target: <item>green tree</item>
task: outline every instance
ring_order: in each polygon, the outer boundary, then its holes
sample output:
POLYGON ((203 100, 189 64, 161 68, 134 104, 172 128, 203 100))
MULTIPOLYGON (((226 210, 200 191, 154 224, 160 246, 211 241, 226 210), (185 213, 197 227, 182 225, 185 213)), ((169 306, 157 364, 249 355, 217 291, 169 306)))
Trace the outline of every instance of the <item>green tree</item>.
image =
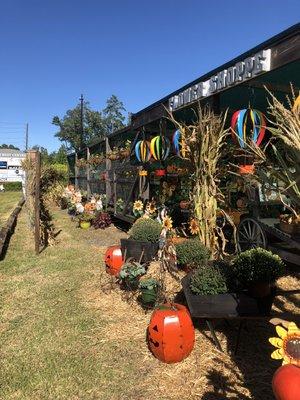
POLYGON ((63 143, 56 152, 51 153, 52 158, 53 156, 53 161, 58 164, 67 164, 67 149, 65 145, 63 143))
POLYGON ((59 131, 55 135, 59 140, 63 141, 68 149, 73 149, 77 151, 84 147, 93 139, 103 137, 105 133, 105 129, 101 112, 91 110, 88 102, 84 102, 83 107, 83 132, 81 132, 81 114, 80 103, 73 109, 68 110, 63 118, 56 116, 53 119, 51 123, 59 127, 59 131))
POLYGON ((51 162, 51 154, 50 156, 47 149, 43 147, 38 145, 33 145, 31 149, 40 151, 41 155, 41 162, 45 164, 50 164, 51 162))
POLYGON ((126 125, 124 124, 125 118, 124 113, 126 110, 123 104, 123 102, 118 99, 117 96, 113 95, 106 101, 106 106, 103 110, 104 121, 105 125, 106 134, 109 134, 115 131, 124 127, 126 125))
POLYGON ((9 149, 20 150, 19 148, 13 145, 9 144, 10 145, 4 144, 2 144, 1 146, 0 144, 0 148, 5 149, 9 149))

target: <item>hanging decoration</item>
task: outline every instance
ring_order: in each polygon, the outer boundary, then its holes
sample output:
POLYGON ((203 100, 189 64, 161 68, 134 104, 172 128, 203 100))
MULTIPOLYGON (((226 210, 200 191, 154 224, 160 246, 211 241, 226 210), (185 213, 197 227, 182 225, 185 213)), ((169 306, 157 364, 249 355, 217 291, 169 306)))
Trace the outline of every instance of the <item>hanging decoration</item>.
POLYGON ((149 161, 151 157, 150 144, 149 142, 144 139, 145 140, 140 140, 136 143, 135 148, 135 154, 138 161, 142 163, 145 163, 149 161))
POLYGON ((166 160, 169 154, 170 150, 170 142, 168 138, 161 136, 163 135, 159 135, 152 138, 150 145, 150 150, 152 155, 155 160, 162 161, 166 160))
POLYGON ((232 117, 231 124, 232 136, 235 142, 243 149, 245 149, 247 145, 247 139, 252 133, 252 141, 259 147, 265 135, 266 125, 266 121, 265 117, 263 113, 257 110, 248 108, 236 111, 232 117))
POLYGON ((187 154, 187 150, 185 142, 185 132, 183 128, 183 130, 179 130, 179 129, 175 131, 172 138, 172 142, 174 150, 177 156, 178 156, 182 158, 186 158, 187 154))

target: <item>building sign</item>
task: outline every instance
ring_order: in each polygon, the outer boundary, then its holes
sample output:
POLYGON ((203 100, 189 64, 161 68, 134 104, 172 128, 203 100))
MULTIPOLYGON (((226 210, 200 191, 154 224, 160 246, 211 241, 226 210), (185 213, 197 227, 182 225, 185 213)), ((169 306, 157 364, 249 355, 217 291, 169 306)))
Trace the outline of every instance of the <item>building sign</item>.
POLYGON ((204 98, 227 88, 234 86, 255 76, 270 70, 271 50, 262 50, 253 56, 247 58, 243 61, 241 61, 230 67, 219 72, 205 81, 196 84, 188 88, 182 92, 174 96, 169 99, 169 109, 173 111, 194 101, 204 98))
POLYGON ((7 162, 5 161, 0 161, 0 169, 7 169, 7 162))

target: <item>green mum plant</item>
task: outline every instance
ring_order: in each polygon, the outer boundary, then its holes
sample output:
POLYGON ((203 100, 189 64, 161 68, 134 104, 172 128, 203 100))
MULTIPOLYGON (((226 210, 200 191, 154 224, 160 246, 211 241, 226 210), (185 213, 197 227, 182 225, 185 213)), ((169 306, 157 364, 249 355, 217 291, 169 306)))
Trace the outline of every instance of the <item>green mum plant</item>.
POLYGON ((226 277, 222 274, 220 270, 213 265, 207 265, 197 268, 193 273, 191 277, 190 288, 193 293, 199 295, 213 295, 227 293, 228 291, 226 281, 226 277))
POLYGON ((202 244, 198 238, 193 238, 195 239, 190 239, 186 240, 181 243, 176 244, 176 248, 177 262, 178 264, 187 266, 193 268, 206 264, 210 256, 210 251, 202 244))
POLYGON ((255 249, 248 250, 238 255, 233 262, 232 266, 236 277, 239 281, 239 282, 245 286, 257 282, 261 282, 272 283, 284 273, 285 267, 284 263, 278 255, 276 255, 271 252, 261 248, 253 248, 255 249))
POLYGON ((162 229, 162 225, 156 220, 150 219, 152 218, 139 218, 132 226, 132 227, 129 232, 130 238, 137 241, 150 242, 154 243, 158 242, 162 229))

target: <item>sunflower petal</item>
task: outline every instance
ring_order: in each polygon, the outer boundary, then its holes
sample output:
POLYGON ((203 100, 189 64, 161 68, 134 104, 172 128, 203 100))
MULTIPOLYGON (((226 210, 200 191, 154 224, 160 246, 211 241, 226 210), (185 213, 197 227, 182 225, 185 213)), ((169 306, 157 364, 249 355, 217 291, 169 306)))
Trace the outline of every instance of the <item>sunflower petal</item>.
POLYGON ((287 331, 282 327, 278 325, 276 327, 276 331, 278 335, 281 339, 285 339, 287 335, 287 331))
POLYGON ((282 362, 282 366, 283 365, 289 364, 289 359, 288 359, 285 357, 284 357, 282 362))
POLYGON ((300 331, 297 326, 294 322, 290 322, 288 326, 288 334, 298 333, 299 332, 300 334, 300 331))
POLYGON ((271 337, 273 338, 269 338, 269 342, 274 346, 278 348, 282 348, 283 344, 283 340, 277 337, 271 337))
POLYGON ((278 360, 283 358, 282 354, 281 353, 281 349, 279 349, 275 350, 273 353, 272 351, 271 357, 272 359, 276 359, 278 360))

